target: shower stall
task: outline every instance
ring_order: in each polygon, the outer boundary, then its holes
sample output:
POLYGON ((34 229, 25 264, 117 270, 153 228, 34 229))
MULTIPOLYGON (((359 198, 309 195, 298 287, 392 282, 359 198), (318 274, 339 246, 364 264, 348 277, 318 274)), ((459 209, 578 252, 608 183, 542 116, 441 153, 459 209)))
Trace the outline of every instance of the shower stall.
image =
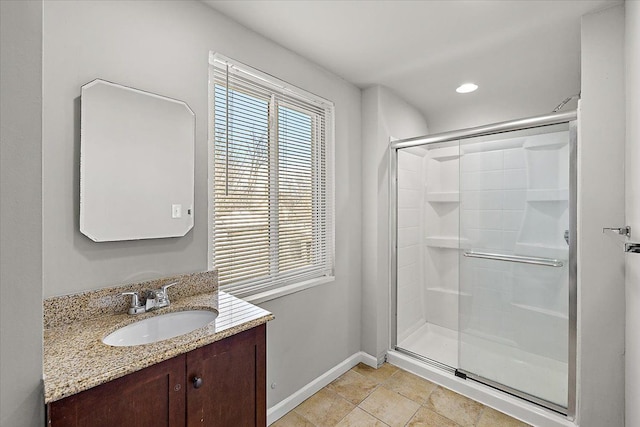
POLYGON ((576 111, 543 116, 392 142, 390 150, 391 196, 391 348, 426 364, 466 380, 483 384, 570 417, 575 413, 576 353, 576 111))

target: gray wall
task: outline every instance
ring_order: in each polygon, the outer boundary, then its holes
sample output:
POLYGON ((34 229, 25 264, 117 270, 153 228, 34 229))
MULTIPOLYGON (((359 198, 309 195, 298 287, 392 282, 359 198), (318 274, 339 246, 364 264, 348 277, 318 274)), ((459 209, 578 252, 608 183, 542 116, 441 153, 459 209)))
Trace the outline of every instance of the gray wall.
POLYGON ((219 52, 335 102, 336 121, 336 281, 262 304, 276 315, 276 320, 268 324, 268 380, 277 383, 277 389, 268 389, 268 405, 272 406, 360 349, 360 250, 361 182, 360 89, 230 20, 198 1, 73 1, 69 2, 44 2, 43 115, 43 268, 45 297, 168 275, 207 269, 207 107, 208 55, 210 50, 219 52), (82 85, 97 77, 186 101, 196 114, 195 225, 186 237, 126 242, 94 243, 78 231, 79 116, 78 99, 82 85))
MULTIPOLYGON (((628 1, 625 6, 626 116, 626 222, 632 229, 632 241, 640 243, 640 80, 640 1, 628 1)), ((640 405, 632 403, 640 401, 640 325, 640 254, 627 254, 626 259, 626 342, 625 349, 626 367, 625 375, 626 381, 626 402, 631 403, 626 405, 625 419, 628 426, 640 425, 640 405)))
POLYGON ((401 139, 428 134, 427 124, 421 113, 384 86, 373 86, 363 91, 362 104, 363 152, 362 163, 362 202, 363 206, 362 227, 363 231, 362 238, 362 350, 382 361, 389 346, 389 257, 390 253, 389 230, 389 138, 401 139))
POLYGON ((624 339, 625 323, 623 238, 613 234, 603 234, 602 227, 624 226, 624 151, 625 129, 624 56, 624 6, 616 6, 597 13, 585 15, 582 20, 582 93, 578 147, 578 246, 579 392, 580 396, 578 416, 581 427, 624 426, 624 339))
POLYGON ((41 382, 42 372, 42 234, 41 170, 42 44, 42 4, 38 2, 0 2, 0 158, 0 367, 0 427, 44 426, 44 411, 41 382))

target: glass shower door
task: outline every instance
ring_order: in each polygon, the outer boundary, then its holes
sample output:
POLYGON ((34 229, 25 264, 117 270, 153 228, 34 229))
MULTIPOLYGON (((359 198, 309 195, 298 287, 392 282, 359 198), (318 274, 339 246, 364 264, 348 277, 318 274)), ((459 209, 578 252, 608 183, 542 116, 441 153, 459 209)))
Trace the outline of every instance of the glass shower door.
POLYGON ((462 140, 460 144, 460 180, 459 323, 458 360, 459 373, 562 412, 568 405, 569 348, 569 236, 570 232, 569 179, 570 138, 569 123, 462 140))

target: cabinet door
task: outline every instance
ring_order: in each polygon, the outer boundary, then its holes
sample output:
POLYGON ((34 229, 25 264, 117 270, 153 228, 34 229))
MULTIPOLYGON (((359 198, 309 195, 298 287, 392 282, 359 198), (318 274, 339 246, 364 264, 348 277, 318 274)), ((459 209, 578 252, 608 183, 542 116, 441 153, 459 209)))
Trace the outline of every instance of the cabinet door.
POLYGON ((193 351, 187 354, 187 426, 222 427, 266 427, 266 327, 265 324, 193 351))
POLYGON ((48 425, 54 427, 181 427, 185 426, 185 355, 176 357, 69 397, 50 403, 47 407, 47 417, 48 425))

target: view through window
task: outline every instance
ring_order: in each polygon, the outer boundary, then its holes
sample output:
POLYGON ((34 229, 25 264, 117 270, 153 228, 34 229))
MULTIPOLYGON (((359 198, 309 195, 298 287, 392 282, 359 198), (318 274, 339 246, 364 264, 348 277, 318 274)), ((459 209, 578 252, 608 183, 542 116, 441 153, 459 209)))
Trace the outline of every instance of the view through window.
POLYGON ((244 295, 333 274, 333 223, 329 128, 333 113, 332 105, 311 99, 276 82, 267 82, 263 74, 227 61, 214 61, 213 98, 213 201, 212 240, 213 263, 219 272, 219 281, 222 288, 236 294, 244 295))

